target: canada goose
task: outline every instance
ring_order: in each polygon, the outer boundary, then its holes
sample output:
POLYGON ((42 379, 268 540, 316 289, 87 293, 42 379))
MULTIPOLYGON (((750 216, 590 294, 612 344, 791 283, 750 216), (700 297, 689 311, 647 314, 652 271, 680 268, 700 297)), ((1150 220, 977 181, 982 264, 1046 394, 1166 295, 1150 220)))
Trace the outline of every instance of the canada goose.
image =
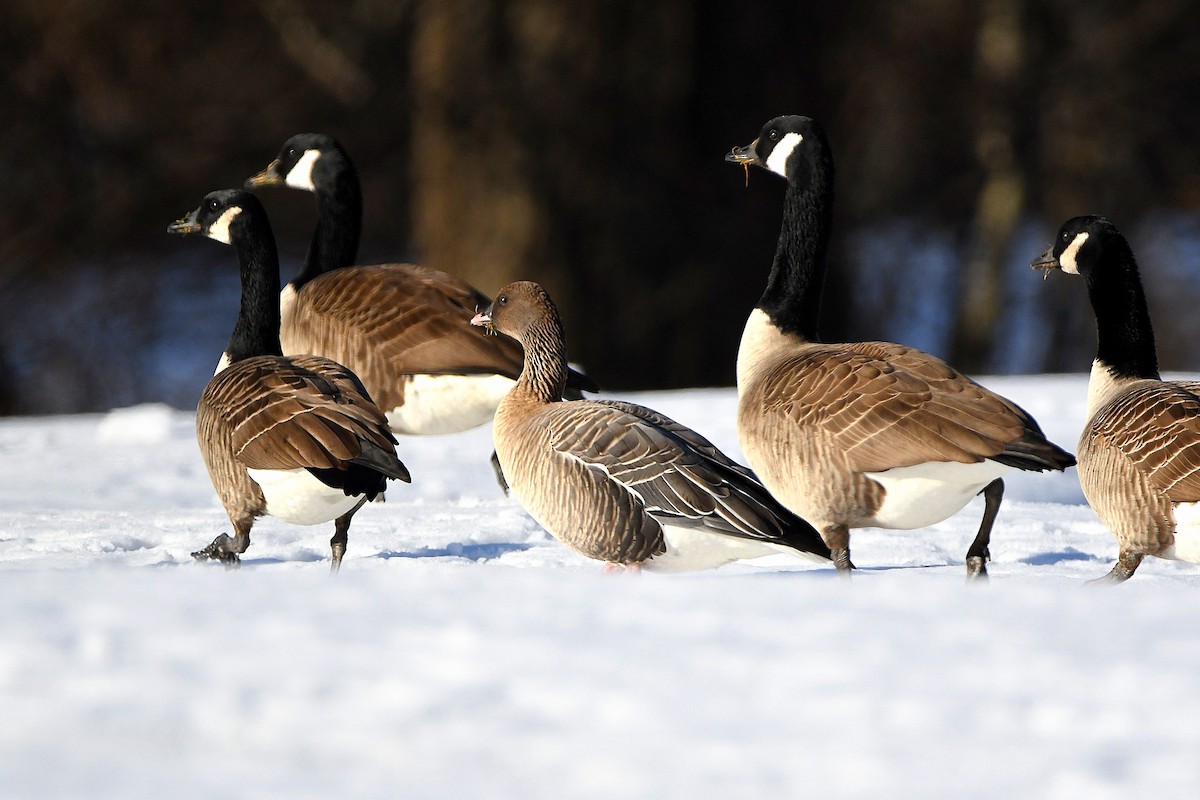
POLYGON ((279 339, 279 269, 275 243, 265 211, 254 196, 239 189, 209 193, 197 209, 168 227, 169 232, 184 234, 198 233, 236 248, 240 262, 241 305, 234 331, 215 373, 202 394, 197 411, 197 437, 210 477, 234 528, 234 538, 222 533, 209 546, 191 554, 199 560, 215 558, 232 566, 248 546, 253 519, 268 514, 294 524, 309 525, 336 520, 331 544, 333 572, 338 570, 345 551, 351 518, 361 505, 384 491, 387 478, 410 482, 409 472, 396 456, 394 439, 383 415, 352 371, 326 358, 310 355, 283 357, 279 339))
POLYGON ((488 309, 471 321, 519 340, 525 349, 524 367, 516 384, 497 409, 493 434, 496 450, 513 494, 541 525, 573 550, 611 565, 666 571, 703 569, 783 551, 828 561, 829 551, 814 528, 779 505, 748 470, 734 463, 700 435, 652 410, 626 402, 561 399, 567 364, 565 337, 558 313, 548 294, 534 282, 516 282, 504 288, 488 309))
MULTIPOLYGON (((477 309, 487 305, 489 298, 467 283, 443 272, 410 264, 354 266, 361 231, 362 203, 358 174, 349 156, 331 136, 309 133, 289 137, 276 159, 246 182, 247 188, 279 184, 315 193, 319 219, 303 268, 283 290, 281 342, 285 353, 319 353, 354 369, 387 416, 392 431, 401 434, 442 434, 467 430, 488 422, 521 371, 521 349, 508 339, 491 337, 467 324, 477 309)), ((571 397, 582 397, 578 390, 597 391, 591 379, 571 369, 568 384, 571 397)))
POLYGON ((1014 403, 980 386, 935 357, 909 347, 883 342, 823 344, 818 337, 818 315, 832 215, 834 164, 826 136, 817 122, 802 116, 782 116, 768 122, 751 145, 734 148, 725 158, 740 164, 759 166, 788 180, 781 234, 765 291, 745 326, 738 353, 739 435, 747 459, 765 485, 786 506, 818 527, 840 570, 850 569, 849 529, 855 527, 910 529, 931 525, 956 513, 979 492, 985 497, 984 519, 966 557, 968 577, 985 576, 990 534, 1003 494, 1002 475, 1012 470, 1062 470, 1074 463, 1072 456, 1046 440, 1035 421, 1014 403))
POLYGON ((1083 276, 1096 319, 1097 348, 1089 379, 1086 423, 1078 444, 1079 482, 1090 505, 1119 540, 1119 560, 1102 580, 1120 582, 1130 578, 1146 555, 1200 564, 1200 382, 1171 382, 1160 380, 1153 331, 1136 261, 1127 240, 1108 219, 1097 216, 1079 216, 1066 221, 1048 251, 1030 265, 1047 275, 1052 269, 1083 276))

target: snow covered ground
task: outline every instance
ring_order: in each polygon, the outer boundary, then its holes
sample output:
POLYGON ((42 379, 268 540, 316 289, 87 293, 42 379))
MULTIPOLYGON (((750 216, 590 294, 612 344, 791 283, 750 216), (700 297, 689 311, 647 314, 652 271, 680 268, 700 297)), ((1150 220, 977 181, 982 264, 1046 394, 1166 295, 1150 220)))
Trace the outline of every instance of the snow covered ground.
MULTIPOLYGON (((983 507, 980 500, 946 523, 916 532, 858 531, 852 538, 857 574, 838 581, 830 569, 781 557, 702 574, 611 576, 557 544, 497 490, 489 466, 490 430, 400 442, 415 481, 357 515, 341 575, 328 576, 328 527, 300 528, 262 519, 240 571, 194 562, 187 554, 229 527, 198 456, 190 414, 144 405, 103 415, 0 420, 0 795, 7 798, 649 797, 1104 798, 1193 796, 1200 781, 1200 567, 1152 560, 1124 587, 1096 591, 1081 584, 1109 570, 1116 543, 1082 501, 1075 474, 1013 476, 993 537, 990 584, 967 588, 962 561, 983 507)), ((1032 412, 1054 440, 1073 450, 1086 399, 1083 375, 986 379, 1032 412)), ((635 395, 707 435, 738 459, 731 389, 635 395)))

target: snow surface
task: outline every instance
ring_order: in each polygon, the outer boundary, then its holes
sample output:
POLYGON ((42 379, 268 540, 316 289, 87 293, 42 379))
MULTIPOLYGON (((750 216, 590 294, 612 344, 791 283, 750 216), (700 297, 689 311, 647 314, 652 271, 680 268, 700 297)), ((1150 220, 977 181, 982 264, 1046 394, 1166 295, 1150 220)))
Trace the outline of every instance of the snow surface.
MULTIPOLYGON (((782 556, 685 576, 611 576, 552 540, 496 488, 488 462, 491 431, 401 440, 401 454, 415 478, 357 515, 341 575, 328 575, 330 526, 304 528, 261 519, 240 570, 196 563, 187 555, 229 527, 198 456, 190 414, 144 405, 101 415, 0 420, 0 735, 0 794, 7 798, 266 798, 281 797, 528 798, 623 797, 1105 798, 1194 796, 1200 781, 1200 567, 1149 559, 1130 583, 1107 590, 1082 586, 1110 569, 1116 543, 1083 502, 1075 474, 1013 476, 995 529, 990 584, 966 587, 962 560, 982 513, 979 499, 948 522, 915 532, 857 531, 851 540, 859 572, 844 582, 832 570, 782 556)), ((1033 412, 1053 439, 1073 450, 1086 398, 1084 375, 984 380, 1033 412)), ((732 390, 691 390, 633 397, 694 427, 738 459, 732 390)))

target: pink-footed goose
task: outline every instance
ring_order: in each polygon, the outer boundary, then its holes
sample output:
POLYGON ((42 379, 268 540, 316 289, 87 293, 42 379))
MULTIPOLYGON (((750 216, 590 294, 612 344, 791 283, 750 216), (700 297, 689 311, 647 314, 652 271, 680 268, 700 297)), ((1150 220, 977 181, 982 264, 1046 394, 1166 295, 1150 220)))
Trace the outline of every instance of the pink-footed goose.
POLYGON ((500 404, 494 422, 494 445, 513 493, 535 520, 566 545, 586 556, 626 568, 674 571, 712 568, 728 562, 786 552, 828 562, 829 551, 814 528, 778 504, 748 470, 731 461, 699 434, 652 410, 631 403, 594 400, 562 401, 567 362, 565 337, 558 313, 548 294, 534 282, 516 282, 502 289, 491 306, 472 322, 512 337, 525 347, 524 367, 516 384, 500 404))
POLYGON ((1003 495, 1002 475, 1012 470, 1061 470, 1074 464, 1073 457, 1045 439, 1036 422, 1015 404, 975 383, 934 356, 888 342, 822 343, 818 336, 818 318, 833 205, 834 161, 824 132, 816 122, 803 116, 782 116, 768 122, 751 145, 734 148, 726 159, 747 166, 756 165, 787 179, 782 228, 766 288, 743 331, 737 364, 739 434, 746 458, 766 487, 786 506, 818 527, 840 570, 850 570, 850 528, 861 527, 909 529, 932 525, 958 512, 979 492, 986 499, 983 520, 966 557, 968 577, 985 576, 991 530, 1003 495))
POLYGON ((1097 347, 1089 381, 1086 424, 1078 442, 1079 481, 1090 506, 1118 539, 1120 556, 1103 581, 1121 582, 1131 577, 1146 555, 1200 564, 1200 382, 1169 382, 1160 379, 1153 331, 1136 261, 1127 240, 1107 218, 1083 215, 1066 221, 1049 250, 1030 265, 1047 275, 1052 269, 1083 276, 1096 319, 1097 347))
POLYGON ((396 440, 389 431, 384 416, 353 372, 329 359, 313 355, 283 357, 279 340, 279 269, 275 243, 265 211, 254 196, 240 189, 211 192, 197 209, 168 227, 169 232, 184 234, 198 233, 236 248, 240 263, 241 305, 234 331, 215 373, 200 398, 196 422, 199 445, 214 487, 233 525, 234 537, 223 533, 192 556, 200 560, 212 558, 233 566, 248 546, 254 519, 267 514, 301 526, 335 521, 335 533, 331 540, 332 568, 336 573, 345 552, 351 518, 363 503, 383 492, 387 479, 410 481, 409 473, 395 453, 396 440))
MULTIPOLYGON (((332 136, 305 132, 286 140, 277 157, 263 170, 246 181, 247 188, 277 185, 313 192, 318 204, 318 221, 302 270, 283 288, 281 342, 284 353, 317 353, 353 368, 386 414, 392 431, 399 434, 445 434, 471 429, 491 420, 500 401, 514 383, 521 369, 522 352, 515 343, 464 324, 490 299, 468 283, 443 272, 411 264, 355 265, 361 230, 362 198, 358 173, 348 154, 332 136)), ((579 390, 596 391, 594 381, 571 369, 566 389, 569 398, 583 397, 579 390)))

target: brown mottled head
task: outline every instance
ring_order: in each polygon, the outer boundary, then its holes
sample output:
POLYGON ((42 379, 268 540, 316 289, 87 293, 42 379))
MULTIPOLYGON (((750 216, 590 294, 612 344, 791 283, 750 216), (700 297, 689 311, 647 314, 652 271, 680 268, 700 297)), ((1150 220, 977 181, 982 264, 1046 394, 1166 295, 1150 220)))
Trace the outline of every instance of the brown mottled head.
POLYGON ((523 342, 527 341, 530 330, 547 326, 561 330, 561 324, 557 309, 549 295, 539 284, 529 281, 517 281, 502 288, 491 305, 472 320, 472 324, 483 326, 523 342))

